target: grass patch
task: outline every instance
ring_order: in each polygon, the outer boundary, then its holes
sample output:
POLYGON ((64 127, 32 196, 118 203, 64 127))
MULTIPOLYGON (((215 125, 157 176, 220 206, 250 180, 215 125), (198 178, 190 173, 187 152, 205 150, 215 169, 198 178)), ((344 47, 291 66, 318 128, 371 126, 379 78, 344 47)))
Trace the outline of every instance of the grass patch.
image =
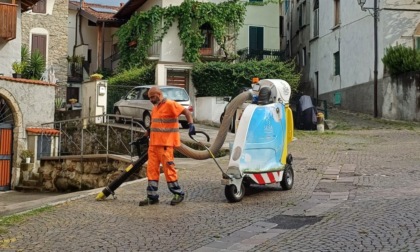
POLYGON ((0 234, 8 233, 7 232, 7 227, 13 226, 17 224, 23 223, 25 221, 30 217, 35 216, 41 213, 51 211, 53 210, 53 206, 47 206, 39 208, 20 214, 18 214, 2 217, 0 219, 0 234))

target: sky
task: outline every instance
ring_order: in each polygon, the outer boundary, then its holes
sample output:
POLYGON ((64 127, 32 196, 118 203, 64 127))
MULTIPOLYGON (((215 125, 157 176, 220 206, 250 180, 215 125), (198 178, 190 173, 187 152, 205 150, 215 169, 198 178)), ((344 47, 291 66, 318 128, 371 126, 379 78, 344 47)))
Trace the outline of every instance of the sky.
POLYGON ((106 5, 115 6, 119 6, 121 2, 122 3, 125 3, 129 1, 127 0, 83 0, 88 3, 93 3, 106 5))

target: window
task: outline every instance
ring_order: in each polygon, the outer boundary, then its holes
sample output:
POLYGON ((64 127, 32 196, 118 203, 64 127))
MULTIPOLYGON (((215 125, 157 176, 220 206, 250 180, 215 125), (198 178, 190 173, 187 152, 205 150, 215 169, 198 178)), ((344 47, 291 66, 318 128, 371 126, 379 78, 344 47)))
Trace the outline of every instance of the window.
POLYGON ((46 1, 48 0, 41 0, 35 4, 32 9, 32 12, 35 13, 46 13, 46 1))
POLYGON ((67 87, 66 91, 67 89, 66 95, 67 101, 71 99, 77 99, 77 101, 81 101, 79 99, 79 87, 67 87))
POLYGON ((201 48, 212 48, 212 46, 213 32, 211 26, 209 24, 205 24, 200 27, 201 31, 201 33, 204 37, 205 39, 203 45, 202 44, 201 48))
POLYGON ((335 54, 334 52, 334 75, 340 75, 340 53, 338 50, 335 54))
POLYGON ((306 25, 307 21, 306 23, 306 1, 305 1, 298 7, 299 19, 299 28, 301 28, 306 25))
POLYGON ((302 58, 301 65, 302 67, 306 65, 306 48, 305 46, 302 50, 302 58))
POLYGON ((334 26, 338 26, 340 23, 340 0, 334 0, 334 26))
POLYGON ((279 25, 280 33, 280 37, 284 37, 284 17, 282 16, 280 16, 279 25))
POLYGON ((264 46, 264 31, 263 27, 256 27, 250 26, 249 31, 249 49, 252 50, 263 50, 264 46))
POLYGON ((420 37, 419 36, 415 36, 415 47, 419 52, 420 50, 420 37))
POLYGON ((136 100, 138 99, 140 90, 138 89, 134 89, 132 90, 127 94, 126 99, 127 100, 136 100))
POLYGON ((313 37, 318 37, 319 35, 319 0, 315 0, 314 4, 313 13, 313 37))
POLYGON ((249 0, 249 2, 263 2, 263 0, 249 0))

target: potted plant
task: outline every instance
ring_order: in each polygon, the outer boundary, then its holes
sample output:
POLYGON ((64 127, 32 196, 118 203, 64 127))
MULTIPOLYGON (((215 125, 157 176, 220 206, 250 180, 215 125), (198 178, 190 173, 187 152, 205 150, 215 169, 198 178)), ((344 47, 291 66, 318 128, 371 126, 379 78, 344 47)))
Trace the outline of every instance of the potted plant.
POLYGON ((31 158, 35 157, 34 156, 33 152, 30 150, 22 150, 21 154, 20 152, 20 157, 26 162, 24 163, 29 163, 31 162, 31 158))
POLYGON ((25 68, 25 63, 23 62, 19 62, 15 61, 14 63, 13 61, 12 68, 14 72, 13 75, 14 78, 21 78, 21 76, 25 68))
POLYGON ((98 73, 95 73, 91 75, 90 78, 92 81, 97 80, 99 80, 103 78, 103 75, 98 73))
POLYGON ((76 102, 79 101, 75 98, 71 98, 70 100, 69 98, 69 103, 72 104, 78 103, 76 102))

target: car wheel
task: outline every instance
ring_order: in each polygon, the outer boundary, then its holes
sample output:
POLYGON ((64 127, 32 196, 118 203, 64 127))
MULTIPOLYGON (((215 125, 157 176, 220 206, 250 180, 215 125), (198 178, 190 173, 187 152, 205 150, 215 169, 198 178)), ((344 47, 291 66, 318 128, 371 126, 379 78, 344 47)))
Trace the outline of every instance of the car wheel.
POLYGON ((282 180, 280 183, 281 186, 283 190, 288 190, 292 189, 294 181, 294 174, 293 170, 292 165, 288 164, 286 164, 283 174, 282 180))
POLYGON ((121 123, 122 122, 122 118, 118 116, 122 115, 121 114, 121 113, 117 107, 114 111, 115 116, 115 120, 117 123, 121 123))
POLYGON ((232 185, 226 185, 225 188, 225 195, 228 201, 231 202, 238 202, 242 200, 245 194, 245 188, 244 184, 241 184, 239 191, 235 185, 231 184, 232 185))
POLYGON ((188 122, 184 121, 182 121, 180 122, 183 129, 185 129, 189 128, 189 126, 188 122))
POLYGON ((143 124, 145 128, 150 128, 151 124, 151 118, 150 113, 146 111, 143 116, 143 124))

